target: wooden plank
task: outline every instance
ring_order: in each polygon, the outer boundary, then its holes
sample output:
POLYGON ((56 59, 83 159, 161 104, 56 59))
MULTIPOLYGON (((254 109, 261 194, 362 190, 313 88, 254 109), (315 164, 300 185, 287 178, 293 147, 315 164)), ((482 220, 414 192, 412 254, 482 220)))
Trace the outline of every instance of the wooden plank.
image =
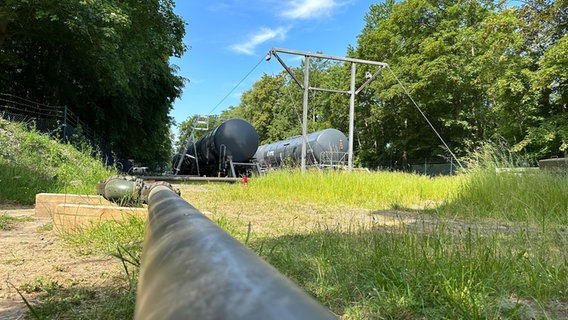
POLYGON ((243 179, 239 178, 227 177, 206 177, 183 175, 171 175, 167 176, 139 176, 146 181, 151 181, 149 182, 155 181, 178 182, 225 182, 232 183, 239 182, 243 179))
POLYGON ((56 206, 55 214, 53 214, 54 230, 59 231, 66 230, 70 231, 91 226, 94 223, 111 220, 118 221, 133 217, 145 219, 147 216, 147 208, 120 207, 116 206, 106 206, 79 204, 60 204, 56 206))
POLYGON ((57 205, 62 204, 84 204, 93 205, 116 206, 117 205, 107 200, 103 197, 99 195, 87 195, 65 194, 43 193, 36 194, 35 215, 39 217, 52 217, 56 210, 57 205))

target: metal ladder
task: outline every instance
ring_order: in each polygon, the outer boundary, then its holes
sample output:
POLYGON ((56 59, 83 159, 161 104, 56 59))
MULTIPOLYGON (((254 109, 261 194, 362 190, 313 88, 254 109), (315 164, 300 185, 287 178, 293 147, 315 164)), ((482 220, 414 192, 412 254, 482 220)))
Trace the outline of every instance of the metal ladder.
POLYGON ((205 131, 209 130, 209 115, 197 115, 194 120, 191 126, 191 132, 189 137, 186 143, 186 145, 181 154, 182 155, 180 159, 177 164, 176 168, 174 170, 174 175, 177 175, 181 169, 181 166, 186 157, 189 157, 195 159, 197 171, 197 175, 200 176, 198 160, 197 154, 197 150, 195 146, 195 131, 205 131), (195 157, 188 154, 189 149, 193 144, 195 157))

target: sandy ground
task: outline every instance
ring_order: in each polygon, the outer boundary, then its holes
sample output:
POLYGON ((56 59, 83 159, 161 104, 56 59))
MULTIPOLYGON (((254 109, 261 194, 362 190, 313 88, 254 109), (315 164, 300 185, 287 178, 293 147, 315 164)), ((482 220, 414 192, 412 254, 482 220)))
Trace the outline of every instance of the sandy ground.
MULTIPOLYGON (((40 217, 35 217, 33 207, 12 206, 0 204, 0 215, 7 215, 29 219, 29 221, 17 222, 13 230, 4 231, 0 230, 0 319, 24 319, 28 309, 15 288, 35 283, 40 279, 44 282, 55 283, 60 287, 87 286, 101 286, 112 280, 111 270, 119 270, 120 265, 118 260, 107 255, 89 256, 81 256, 75 253, 72 248, 67 247, 60 238, 56 236, 49 226, 52 218, 40 217)), ((38 293, 21 292, 32 305, 38 299, 38 293)))

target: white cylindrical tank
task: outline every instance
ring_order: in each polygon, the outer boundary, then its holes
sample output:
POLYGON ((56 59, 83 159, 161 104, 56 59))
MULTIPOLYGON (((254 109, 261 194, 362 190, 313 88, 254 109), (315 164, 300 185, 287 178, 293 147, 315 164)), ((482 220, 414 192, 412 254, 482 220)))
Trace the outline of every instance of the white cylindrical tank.
MULTIPOLYGON (((346 159, 348 144, 347 137, 340 131, 336 129, 331 128, 315 132, 307 135, 307 147, 306 164, 335 164, 346 159)), ((302 142, 302 135, 284 140, 260 146, 254 156, 259 163, 274 166, 280 166, 283 164, 294 165, 299 163, 301 158, 302 142)))

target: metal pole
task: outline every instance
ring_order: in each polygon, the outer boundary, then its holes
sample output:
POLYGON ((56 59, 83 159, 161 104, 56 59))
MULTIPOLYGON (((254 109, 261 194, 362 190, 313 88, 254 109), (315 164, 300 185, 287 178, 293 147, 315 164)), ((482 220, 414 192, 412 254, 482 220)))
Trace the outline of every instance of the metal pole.
POLYGON ((63 141, 67 141, 67 117, 68 111, 67 106, 64 106, 64 112, 63 135, 63 141))
POLYGON ((271 54, 278 52, 289 54, 298 55, 308 55, 312 57, 324 59, 328 59, 332 60, 349 62, 365 64, 374 65, 385 67, 389 65, 387 63, 367 60, 350 58, 346 57, 340 57, 328 55, 317 53, 310 53, 294 50, 279 48, 273 48, 268 52, 271 54))
POLYGON ((356 90, 355 86, 356 70, 356 63, 352 62, 351 74, 350 95, 350 99, 349 122, 349 136, 348 141, 349 139, 348 148, 348 169, 351 170, 353 169, 353 149, 354 127, 354 110, 356 90))
POLYGON ((309 89, 309 74, 310 56, 305 56, 304 82, 303 104, 302 125, 302 138, 301 167, 301 171, 303 174, 306 170, 306 165, 307 143, 307 121, 308 111, 309 89))
POLYGON ((267 263, 227 233, 167 187, 155 185, 150 192, 148 201, 149 207, 136 301, 135 319, 268 319, 337 319, 333 314, 267 263))

